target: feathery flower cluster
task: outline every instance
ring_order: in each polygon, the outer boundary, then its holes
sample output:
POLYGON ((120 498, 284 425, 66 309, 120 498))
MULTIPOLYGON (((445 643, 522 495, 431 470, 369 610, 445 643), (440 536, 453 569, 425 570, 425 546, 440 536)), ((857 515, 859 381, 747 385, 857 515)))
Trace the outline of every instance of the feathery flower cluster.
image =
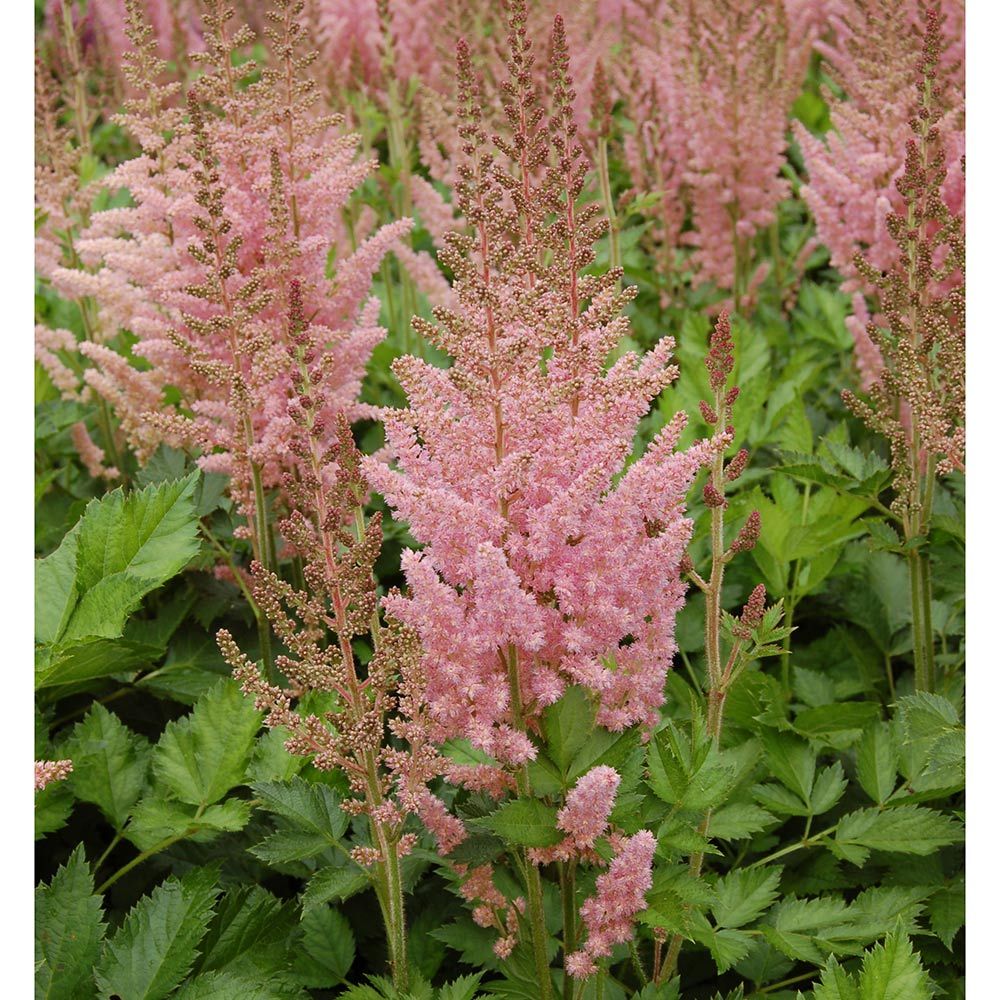
MULTIPOLYGON (((366 490, 359 473, 359 458, 346 418, 339 414, 332 434, 316 401, 324 363, 308 330, 299 286, 293 280, 286 354, 297 367, 288 409, 293 426, 287 445, 298 461, 294 472, 285 472, 282 485, 292 511, 277 527, 302 560, 306 590, 301 592, 256 561, 251 570, 254 600, 289 652, 276 657, 275 665, 290 682, 287 690, 268 683, 224 629, 218 635, 219 645, 245 690, 267 714, 267 726, 285 728, 291 735, 286 745, 290 752, 312 757, 318 769, 344 771, 357 798, 351 809, 371 815, 377 846, 365 851, 365 864, 384 862, 389 852, 407 853, 413 840, 401 830, 409 810, 420 814, 449 850, 463 833, 437 818, 444 808, 425 786, 440 770, 436 751, 422 749, 419 726, 405 732, 415 740, 413 754, 385 747, 386 720, 397 704, 394 693, 399 675, 412 676, 418 669, 419 652, 413 632, 395 623, 383 628, 378 621, 373 567, 381 547, 381 523, 378 514, 365 523, 362 511, 366 490), (291 707, 294 698, 315 690, 335 697, 334 707, 321 715, 300 715, 291 707), (363 677, 352 646, 353 639, 373 633, 374 652, 363 677), (390 793, 395 779, 402 793, 394 800, 390 793)), ((412 717, 417 706, 405 705, 412 717)))
POLYGON ((566 957, 566 971, 575 978, 585 978, 597 972, 596 959, 610 955, 614 945, 627 941, 632 937, 634 917, 646 908, 645 895, 652 886, 652 862, 657 841, 649 831, 642 830, 632 836, 621 839, 607 872, 597 877, 596 894, 587 900, 579 911, 589 932, 584 947, 566 957))
POLYGON ((162 442, 201 449, 203 467, 231 475, 233 496, 250 523, 256 559, 273 567, 263 535, 256 528, 261 487, 277 487, 298 461, 290 446, 296 424, 288 408, 297 364, 288 357, 286 328, 293 279, 308 323, 303 358, 311 368, 318 425, 333 434, 339 412, 354 419, 366 412, 356 402, 367 358, 385 332, 377 325, 378 302, 367 299, 371 277, 383 256, 411 226, 405 218, 382 228, 351 250, 363 233, 348 231, 342 208, 375 164, 356 159, 357 138, 339 133, 340 118, 315 113, 319 95, 307 71, 316 57, 303 46, 302 0, 276 0, 265 24, 272 57, 257 82, 249 83, 255 64, 242 58, 253 39, 246 27, 229 34, 230 8, 213 0, 203 15, 206 49, 194 57, 204 71, 187 93, 187 116, 170 104, 177 85, 157 83, 164 68, 136 0, 129 0, 129 32, 137 50, 128 69, 145 96, 129 104, 124 120, 143 148, 140 155, 122 164, 104 182, 109 189, 127 188, 134 204, 97 213, 78 244, 81 258, 90 269, 59 268, 54 281, 66 294, 91 296, 98 304, 104 330, 129 329, 139 340, 131 352, 145 363, 141 370, 104 344, 86 344, 80 349, 96 365, 86 373, 87 383, 113 405, 129 443, 142 462, 162 442), (331 255, 339 262, 332 282, 326 271, 331 255), (181 403, 167 405, 168 392, 181 403))
POLYGON ((384 414, 390 460, 364 459, 365 476, 405 520, 424 549, 403 555, 409 593, 385 599, 389 612, 417 630, 423 643, 428 715, 437 741, 463 736, 505 765, 519 766, 536 753, 528 735, 543 708, 558 699, 567 683, 581 684, 598 696, 598 723, 613 730, 655 723, 674 646, 673 626, 684 592, 678 568, 691 529, 681 510, 686 488, 711 449, 706 442, 678 455, 674 451, 684 416, 669 422, 642 456, 614 483, 629 455, 636 425, 654 397, 677 375, 668 358, 672 342, 665 338, 642 360, 629 352, 605 370, 604 361, 627 330, 617 272, 590 278, 580 273, 594 258, 592 245, 604 228, 596 207, 578 204, 586 169, 576 135, 564 29, 557 17, 550 45, 550 105, 546 115, 523 61, 526 33, 521 5, 512 5, 510 80, 502 88, 510 135, 486 136, 468 46, 458 46, 463 153, 455 199, 472 232, 450 235, 443 257, 456 276, 457 309, 436 309, 437 324, 418 324, 426 337, 454 358, 453 368, 440 370, 409 356, 393 364, 411 405, 384 414))
MULTIPOLYGON (((467 902, 475 904, 471 915, 478 926, 495 928, 500 935, 493 945, 494 953, 501 959, 510 957, 518 939, 518 919, 524 914, 526 905, 523 897, 518 897, 512 901, 508 900, 493 882, 493 867, 489 864, 484 864, 471 870, 464 879, 459 888, 460 893, 467 902)), ((463 866, 456 865, 456 869, 460 875, 466 875, 463 866)))
POLYGON ((637 188, 659 193, 655 239, 662 247, 657 256, 667 275, 673 270, 671 252, 680 242, 694 247, 692 263, 700 277, 733 294, 737 306, 751 294, 767 268, 755 265, 752 242, 758 230, 774 221, 777 204, 790 192, 788 182, 781 176, 788 112, 799 91, 819 24, 811 5, 787 0, 665 0, 650 13, 644 5, 635 5, 628 19, 628 63, 617 84, 640 128, 625 143, 625 154, 637 188), (682 232, 688 206, 691 227, 682 232))
POLYGON ((63 780, 69 776, 73 769, 72 760, 63 760, 53 761, 43 760, 34 762, 34 791, 43 790, 51 781, 63 780))
MULTIPOLYGON (((833 40, 816 43, 833 79, 846 97, 838 101, 828 94, 833 128, 821 139, 796 122, 794 132, 802 150, 810 181, 800 190, 815 219, 819 240, 830 249, 832 263, 844 277, 843 289, 852 295, 853 315, 847 320, 856 344, 856 358, 864 389, 871 387, 883 365, 878 348, 867 332, 873 319, 864 295, 866 284, 853 260, 859 251, 877 271, 889 270, 896 258, 898 248, 885 221, 891 213, 903 211, 903 197, 896 183, 905 168, 905 149, 911 130, 913 84, 920 78, 922 11, 926 5, 916 0, 842 0, 832 12, 833 40)), ((960 212, 964 197, 964 87, 964 0, 947 0, 939 6, 942 56, 935 84, 940 94, 942 113, 937 125, 945 160, 942 199, 952 212, 960 212)))
POLYGON ((894 478, 894 508, 907 522, 926 523, 930 513, 925 484, 935 476, 964 468, 965 428, 965 398, 964 215, 951 211, 943 196, 947 175, 946 135, 942 131, 944 90, 938 74, 943 49, 938 9, 932 7, 927 14, 910 125, 912 136, 906 143, 903 173, 894 181, 902 206, 886 217, 886 227, 897 251, 887 271, 860 254, 854 260, 860 276, 877 290, 886 329, 870 324, 868 334, 879 353, 881 367, 869 390, 869 403, 847 390, 843 394, 848 408, 889 441, 894 478))
POLYGON ((565 804, 558 812, 557 827, 567 835, 564 841, 550 848, 541 848, 529 850, 529 857, 538 864, 581 858, 594 862, 600 862, 599 856, 593 850, 595 842, 608 830, 608 823, 621 777, 612 767, 602 765, 592 769, 579 779, 573 789, 567 794, 565 804))

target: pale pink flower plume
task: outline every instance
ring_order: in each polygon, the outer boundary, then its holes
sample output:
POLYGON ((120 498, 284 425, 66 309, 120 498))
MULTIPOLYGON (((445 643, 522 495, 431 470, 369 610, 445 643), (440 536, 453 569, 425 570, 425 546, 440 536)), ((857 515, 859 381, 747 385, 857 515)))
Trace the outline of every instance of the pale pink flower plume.
POLYGON ((43 760, 34 762, 34 787, 35 791, 43 790, 50 782, 66 779, 73 770, 72 760, 59 760, 55 761, 43 760))
MULTIPOLYGON (((904 201, 895 184, 903 172, 906 144, 912 135, 909 123, 920 69, 923 5, 917 0, 836 0, 832 4, 832 41, 818 41, 816 46, 838 86, 846 93, 844 101, 827 94, 833 127, 820 139, 795 122, 795 136, 803 151, 809 181, 800 190, 815 220, 819 240, 830 250, 831 262, 844 277, 842 288, 852 296, 852 315, 846 321, 856 343, 856 360, 864 388, 870 388, 882 366, 878 350, 866 331, 873 318, 853 259, 861 251, 874 268, 888 270, 899 254, 885 221, 889 213, 902 211, 904 201)), ((938 83, 947 112, 939 127, 945 141, 947 174, 942 190, 943 201, 955 213, 964 204, 964 3, 960 0, 947 0, 942 5, 943 50, 938 83)))
POLYGON ((528 853, 537 864, 583 857, 595 861, 600 859, 592 850, 597 839, 607 831, 609 816, 614 806, 615 798, 621 779, 619 773, 609 766, 601 765, 590 770, 579 779, 574 787, 567 795, 565 804, 558 812, 557 827, 567 835, 563 842, 550 848, 534 849, 528 853))
POLYGON ((646 908, 645 896, 652 886, 652 862, 656 844, 653 834, 643 829, 632 837, 624 838, 607 871, 597 878, 595 895, 586 900, 580 910, 588 935, 583 948, 566 957, 566 970, 574 978, 584 978, 597 972, 596 959, 610 956, 615 945, 626 942, 632 937, 634 920, 637 914, 646 908))

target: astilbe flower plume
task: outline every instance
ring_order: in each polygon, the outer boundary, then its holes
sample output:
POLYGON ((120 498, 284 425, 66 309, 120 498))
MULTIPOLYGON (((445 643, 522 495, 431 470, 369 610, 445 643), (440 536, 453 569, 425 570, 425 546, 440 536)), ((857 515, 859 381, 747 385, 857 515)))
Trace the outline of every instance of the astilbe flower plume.
POLYGON ((609 956, 615 944, 624 943, 632 937, 634 917, 646 908, 645 895, 652 886, 652 864, 656 843, 655 837, 649 831, 641 830, 632 836, 619 839, 615 854, 607 871, 597 878, 595 895, 587 900, 579 910, 587 930, 587 939, 581 949, 566 957, 566 971, 575 978, 584 978, 597 972, 596 959, 609 956))
MULTIPOLYGON (((905 169, 905 149, 911 130, 913 84, 920 76, 922 13, 926 5, 919 0, 839 0, 832 12, 833 37, 816 43, 831 76, 846 97, 841 101, 826 93, 831 109, 831 130, 820 139, 798 122, 794 126, 809 177, 801 192, 815 220, 819 239, 830 250, 831 262, 844 277, 842 288, 852 296, 852 314, 847 321, 856 343, 856 359, 864 389, 872 386, 882 366, 879 350, 867 332, 872 318, 865 294, 868 285, 853 260, 859 251, 878 271, 888 270, 896 259, 897 245, 885 221, 891 214, 903 211, 903 197, 896 183, 905 169)), ((942 114, 936 126, 941 137, 945 173, 941 198, 952 212, 960 212, 964 197, 964 0, 948 0, 940 5, 941 58, 936 79, 942 114)))
POLYGON ((40 791, 53 781, 66 779, 73 770, 73 762, 65 759, 56 761, 44 760, 34 762, 34 791, 40 791))
POLYGON ((780 172, 784 157, 788 113, 799 91, 818 26, 809 5, 787 0, 670 0, 632 4, 626 15, 628 59, 617 76, 617 86, 639 128, 625 144, 625 154, 637 189, 660 194, 655 212, 657 255, 668 276, 675 266, 670 253, 679 243, 694 247, 691 262, 700 278, 732 294, 738 308, 766 273, 766 265, 756 263, 752 246, 756 232, 774 222, 777 205, 791 190, 780 172), (691 225, 685 229, 686 203, 691 225))
POLYGON ((866 402, 848 390, 843 393, 849 407, 889 441, 894 472, 895 510, 903 516, 929 517, 923 482, 964 467, 965 405, 964 213, 953 212, 943 197, 948 171, 945 136, 940 125, 946 114, 942 106, 943 89, 938 74, 942 47, 939 12, 934 8, 928 11, 918 75, 902 174, 894 182, 903 206, 886 217, 885 225, 897 251, 887 271, 859 253, 854 262, 860 275, 876 290, 886 326, 869 325, 868 332, 882 363, 866 402))
MULTIPOLYGON (((425 649, 428 715, 438 740, 463 736, 505 765, 519 766, 535 754, 530 737, 542 708, 558 699, 568 682, 585 686, 599 699, 598 723, 614 730, 655 723, 674 646, 673 624, 684 593, 678 567, 691 527, 682 514, 682 496, 709 446, 673 453, 684 417, 671 421, 615 485, 630 450, 636 426, 652 400, 677 374, 669 363, 670 339, 664 339, 642 360, 628 353, 606 370, 603 362, 628 328, 620 309, 631 293, 617 291, 618 273, 586 278, 580 271, 593 261, 593 244, 604 228, 596 207, 578 204, 586 168, 575 133, 563 27, 557 18, 550 48, 550 107, 546 116, 515 62, 504 95, 509 137, 485 135, 468 46, 458 46, 464 156, 455 198, 472 232, 451 235, 443 257, 456 276, 457 309, 436 311, 437 324, 419 323, 421 332, 455 359, 447 371, 406 356, 393 365, 409 400, 409 409, 384 413, 390 464, 376 458, 364 459, 366 477, 409 525, 424 549, 403 555, 409 593, 387 598, 388 611, 417 630, 425 649)), ((525 29, 515 16, 511 49, 517 51, 525 29)))
POLYGON ((202 467, 230 474, 232 494, 248 520, 256 557, 271 568, 275 562, 260 522, 262 488, 279 487, 298 460, 289 447, 295 424, 288 410, 292 375, 286 358, 289 288, 294 278, 309 322, 317 415, 331 435, 339 412, 353 419, 366 411, 356 402, 366 361, 384 332, 377 324, 378 302, 368 300, 371 276, 383 256, 411 224, 405 218, 376 231, 353 251, 342 208, 375 164, 357 159, 357 138, 340 132, 341 119, 317 112, 318 93, 308 70, 315 58, 302 34, 302 2, 278 0, 265 19, 270 54, 257 82, 248 82, 256 64, 234 59, 253 43, 248 27, 229 32, 232 10, 219 1, 207 5, 205 51, 194 55, 202 74, 188 91, 186 114, 173 106, 160 81, 166 69, 135 4, 130 3, 130 29, 138 54, 131 68, 147 99, 130 104, 124 120, 143 149, 104 180, 109 189, 127 188, 133 204, 97 213, 79 243, 80 255, 92 270, 62 268, 56 280, 67 292, 91 296, 98 303, 104 329, 129 329, 138 339, 131 352, 146 363, 141 370, 107 345, 85 345, 83 351, 96 366, 87 373, 87 383, 113 404, 131 448, 142 462, 162 443, 200 449, 202 467), (180 406, 165 405, 167 388, 180 395, 180 406), (331 253, 338 263, 332 283, 326 272, 331 253))

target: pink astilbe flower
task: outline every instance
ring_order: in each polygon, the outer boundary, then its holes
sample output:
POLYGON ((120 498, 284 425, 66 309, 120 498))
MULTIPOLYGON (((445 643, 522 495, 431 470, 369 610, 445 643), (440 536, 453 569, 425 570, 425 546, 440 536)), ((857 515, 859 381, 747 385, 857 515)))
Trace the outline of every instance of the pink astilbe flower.
POLYGON ((558 812, 556 827, 568 835, 563 842, 550 848, 532 849, 528 855, 537 863, 547 863, 553 861, 566 861, 572 858, 586 857, 590 860, 599 860, 592 850, 597 839, 607 831, 609 819, 621 779, 617 771, 608 766, 602 765, 592 769, 580 778, 567 796, 565 804, 558 812))
POLYGON ((642 830, 631 837, 623 838, 607 871, 597 878, 595 895, 584 902, 580 912, 587 929, 587 939, 582 949, 566 956, 566 972, 576 978, 584 978, 597 972, 596 959, 609 956, 615 944, 624 943, 632 937, 635 916, 646 908, 645 895, 652 886, 652 861, 657 841, 649 831, 642 830))
MULTIPOLYGON (((820 139, 796 122, 794 132, 802 149, 809 180, 800 190, 811 210, 821 242, 830 249, 831 263, 844 275, 843 289, 852 295, 852 315, 847 321, 856 343, 856 358, 864 389, 870 388, 882 367, 878 349, 866 331, 872 319, 854 258, 860 250, 878 270, 890 269, 899 251, 885 222, 890 213, 900 211, 904 203, 895 183, 903 172, 905 147, 910 131, 913 86, 919 75, 923 5, 917 0, 837 0, 832 17, 833 41, 816 43, 834 80, 846 95, 843 101, 830 96, 832 129, 820 139)), ((960 210, 964 199, 964 91, 964 2, 951 0, 941 5, 944 50, 936 84, 940 90, 944 113, 938 127, 943 137, 946 173, 941 197, 953 212, 960 210)))
MULTIPOLYGON (((247 27, 229 34, 227 5, 213 1, 203 15, 207 45, 196 61, 206 70, 189 92, 187 117, 174 110, 156 82, 163 70, 148 30, 135 17, 129 27, 137 47, 134 74, 146 80, 147 101, 132 104, 124 120, 141 143, 142 153, 115 170, 104 182, 109 189, 127 188, 133 204, 96 214, 78 247, 89 270, 64 268, 55 277, 64 290, 96 300, 105 329, 129 328, 138 340, 131 352, 149 364, 140 372, 96 344, 83 349, 95 366, 87 374, 87 383, 113 404, 133 451, 144 461, 161 442, 200 449, 204 467, 230 474, 233 497, 252 526, 259 504, 258 487, 280 487, 283 475, 299 461, 290 449, 294 422, 288 408, 295 371, 285 352, 290 289, 294 281, 308 317, 306 363, 316 366, 314 403, 320 423, 331 435, 339 413, 355 419, 367 412, 357 401, 365 364, 384 332, 377 324, 378 303, 369 298, 372 274, 411 224, 405 219, 374 231, 353 250, 343 210, 351 194, 376 165, 357 159, 357 137, 340 133, 341 119, 317 113, 318 91, 306 71, 316 57, 304 45, 301 2, 278 0, 266 18, 271 57, 258 82, 245 86, 254 62, 232 63, 253 41, 247 27), (163 403, 168 386, 183 400, 176 409, 163 403), (331 254, 338 262, 332 283, 326 271, 331 254)), ((272 566, 256 527, 252 527, 257 557, 272 566)))
MULTIPOLYGON (((466 901, 476 904, 472 912, 473 919, 478 926, 495 928, 500 935, 493 945, 494 953, 501 959, 510 957, 518 939, 518 918, 525 912, 525 900, 521 897, 509 901, 493 882, 493 867, 489 864, 484 864, 471 870, 459 886, 459 892, 466 901)), ((457 873, 464 875, 463 866, 456 866, 457 873)))
POLYGON ((617 291, 618 273, 586 278, 579 273, 593 261, 592 245, 604 228, 595 206, 578 204, 586 169, 576 137, 563 27, 557 18, 550 49, 551 110, 542 113, 529 75, 516 73, 523 47, 515 4, 510 85, 505 85, 505 114, 515 127, 512 138, 494 137, 495 158, 483 126, 468 46, 458 47, 464 152, 455 202, 472 227, 471 235, 451 234, 443 257, 456 276, 457 309, 436 309, 437 324, 417 323, 423 334, 455 359, 445 371, 413 358, 401 358, 393 367, 409 399, 409 409, 384 413, 388 456, 397 464, 366 458, 364 472, 425 547, 402 557, 409 593, 388 596, 385 608, 418 631, 425 648, 427 714, 436 741, 462 736, 506 766, 520 766, 536 754, 530 735, 543 708, 557 700, 568 683, 584 685, 598 698, 598 723, 614 730, 655 723, 674 646, 674 619, 685 595, 678 568, 691 529, 681 510, 686 489, 711 446, 703 443, 680 455, 673 452, 684 418, 671 421, 616 483, 631 450, 636 426, 654 398, 677 374, 669 362, 670 340, 664 339, 643 359, 627 353, 606 370, 603 362, 629 328, 621 310, 630 293, 617 291), (515 211, 501 209, 509 190, 515 211))
POLYGON ((791 190, 780 172, 784 156, 788 113, 799 91, 818 26, 810 5, 790 0, 668 0, 651 16, 644 5, 632 5, 629 21, 629 71, 619 74, 619 87, 640 127, 624 147, 635 185, 643 190, 659 192, 658 233, 673 247, 678 240, 695 248, 691 260, 700 278, 734 294, 737 305, 752 292, 767 270, 755 262, 752 244, 757 231, 773 222, 777 205, 791 190), (682 234, 684 200, 689 204, 692 227, 682 234))
POLYGON ((43 760, 34 762, 34 791, 43 790, 50 782, 66 779, 73 770, 72 760, 63 760, 53 761, 43 760))

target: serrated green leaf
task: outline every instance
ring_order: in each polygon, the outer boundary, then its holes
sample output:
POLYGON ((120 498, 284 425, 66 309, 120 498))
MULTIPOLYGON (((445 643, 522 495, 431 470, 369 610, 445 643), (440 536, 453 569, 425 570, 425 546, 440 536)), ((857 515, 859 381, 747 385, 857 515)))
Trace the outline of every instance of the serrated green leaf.
POLYGON ((933 993, 928 975, 922 968, 908 937, 897 929, 887 936, 883 944, 877 945, 865 955, 859 978, 859 993, 861 1000, 931 1000, 933 993))
POLYGON ((88 1000, 96 995, 93 971, 97 961, 105 928, 102 918, 101 897, 95 894, 93 877, 81 844, 74 850, 66 864, 58 869, 48 886, 40 885, 35 892, 35 1000, 88 1000))
POLYGON ((437 1000, 473 1000, 477 995, 480 982, 484 973, 480 972, 464 976, 442 986, 439 990, 437 1000))
POLYGON ((132 819, 124 831, 127 838, 141 850, 147 850, 167 839, 189 839, 199 842, 213 839, 220 832, 231 832, 243 829, 250 820, 250 804, 245 800, 232 798, 204 809, 199 815, 197 807, 152 795, 140 800, 134 810, 132 819))
POLYGON ((54 554, 39 562, 36 571, 36 606, 42 609, 36 624, 36 642, 65 644, 89 638, 120 638, 127 618, 138 606, 144 596, 178 573, 198 551, 198 530, 193 501, 198 472, 182 480, 149 487, 126 495, 120 488, 89 504, 77 525, 54 554))
POLYGON ((883 722, 876 722, 865 731, 857 748, 857 774, 858 782, 871 799, 879 805, 884 804, 895 789, 898 758, 893 742, 889 725, 883 722))
POLYGON ((942 847, 960 841, 962 837, 961 825, 950 817, 931 809, 914 804, 883 810, 872 808, 859 810, 842 817, 837 828, 834 845, 847 859, 859 865, 864 863, 870 850, 876 850, 919 855, 927 855, 942 847))
POLYGON ((224 970, 210 972, 196 977, 183 986, 174 996, 175 1000, 309 1000, 309 995, 291 977, 276 975, 262 981, 251 974, 224 970))
POLYGON ((857 984, 853 976, 837 963, 831 955, 822 971, 820 982, 813 991, 813 1000, 862 1000, 857 984))
POLYGON ((795 720, 795 728, 800 732, 810 737, 818 737, 826 734, 857 729, 864 729, 879 718, 879 706, 873 702, 846 702, 810 708, 799 713, 795 720))
POLYGON ((339 847, 349 821, 347 814, 341 809, 339 796, 330 786, 316 782, 308 782, 297 776, 286 782, 259 782, 252 786, 264 809, 277 814, 288 824, 288 828, 280 829, 251 851, 258 857, 269 863, 281 863, 313 857, 330 847, 339 847))
POLYGON ((965 880, 951 884, 937 892, 929 899, 927 907, 931 928, 950 951, 957 932, 965 923, 965 880))
POLYGON ((816 765, 816 756, 806 741, 789 733, 767 730, 760 734, 771 773, 800 798, 803 804, 809 805, 814 781, 816 765))
POLYGON ((201 956, 197 964, 197 973, 202 974, 231 967, 246 956, 252 956, 254 968, 265 968, 269 974, 283 972, 288 964, 287 944, 288 936, 297 924, 292 904, 284 904, 274 896, 257 885, 245 885, 229 890, 219 902, 207 933, 200 946, 201 956))
POLYGON ((133 733, 99 702, 95 702, 85 718, 75 726, 66 746, 66 753, 73 762, 73 771, 69 779, 70 787, 78 798, 98 805, 117 830, 122 829, 144 786, 150 753, 149 743, 144 737, 133 733))
POLYGON ((547 707, 544 713, 543 722, 546 745, 549 755, 564 774, 573 760, 586 744, 594 726, 595 709, 591 699, 582 687, 568 687, 559 701, 547 707))
POLYGON ((157 777, 180 801, 196 805, 209 805, 216 802, 230 790, 244 781, 253 750, 255 737, 260 726, 261 716, 232 679, 223 679, 197 702, 192 712, 183 718, 169 723, 153 751, 153 770, 157 777))
POLYGON ((747 839, 756 833, 760 832, 773 823, 777 822, 776 817, 766 810, 750 803, 734 803, 713 811, 710 817, 708 835, 715 839, 734 840, 747 839))
POLYGON ((371 884, 371 879, 365 871, 356 867, 339 868, 327 867, 319 870, 311 878, 301 898, 303 913, 307 912, 314 907, 333 901, 342 901, 368 888, 371 884))
POLYGON ((102 1000, 116 996, 130 1000, 161 1000, 173 991, 190 971, 197 954, 197 946, 207 929, 218 892, 215 873, 196 868, 181 880, 171 877, 133 907, 121 927, 109 941, 95 974, 102 1000))
POLYGON ((314 988, 329 988, 345 980, 355 958, 355 938, 350 924, 340 911, 330 905, 314 906, 303 916, 302 925, 303 932, 302 945, 303 954, 297 963, 296 971, 304 985, 314 988))
POLYGON ((492 814, 477 821, 480 826, 494 833, 507 843, 527 847, 547 847, 560 843, 565 837, 556 827, 557 810, 535 799, 514 799, 504 804, 492 814))
POLYGON ((777 897, 782 868, 773 867, 761 868, 736 869, 719 879, 715 887, 716 900, 711 908, 718 927, 738 928, 745 926, 766 910, 777 897))
POLYGON ((810 800, 810 809, 813 815, 821 815, 833 808, 840 799, 847 787, 847 783, 841 763, 837 761, 832 765, 822 769, 816 776, 810 800))

